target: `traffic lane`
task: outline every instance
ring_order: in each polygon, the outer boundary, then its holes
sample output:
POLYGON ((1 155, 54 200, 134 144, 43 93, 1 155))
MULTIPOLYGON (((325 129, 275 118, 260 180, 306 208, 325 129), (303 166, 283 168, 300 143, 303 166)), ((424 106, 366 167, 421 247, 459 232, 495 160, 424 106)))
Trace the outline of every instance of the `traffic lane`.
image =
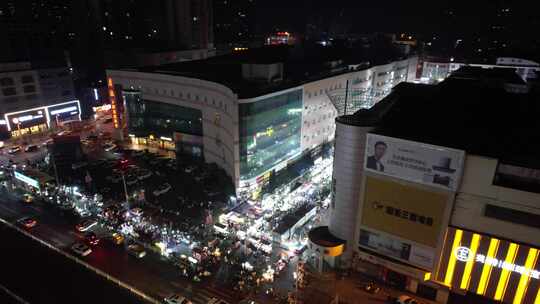
MULTIPOLYGON (((197 295, 197 288, 206 288, 200 284, 196 284, 192 291, 186 291, 187 286, 192 283, 180 276, 179 269, 168 262, 164 261, 162 257, 147 250, 147 256, 142 259, 138 259, 128 255, 123 245, 121 246, 115 245, 109 240, 108 235, 102 232, 96 231, 98 235, 105 236, 98 246, 93 247, 93 252, 88 256, 81 259, 93 266, 145 292, 158 298, 162 298, 173 293, 187 293, 197 295)), ((70 247, 74 242, 83 240, 83 233, 79 233, 74 230, 74 222, 61 217, 52 210, 53 206, 41 205, 41 209, 33 210, 38 206, 26 204, 15 200, 3 201, 0 205, 0 216, 5 217, 5 210, 10 213, 9 219, 14 222, 25 216, 32 216, 38 220, 38 225, 28 230, 33 235, 50 243, 56 247, 72 254, 70 247)), ((216 291, 211 291, 210 294, 217 296, 216 291)))
POLYGON ((0 228, 0 235, 2 242, 9 245, 9 250, 3 250, 0 265, 2 272, 0 283, 13 292, 26 299, 31 303, 147 303, 127 290, 116 286, 99 275, 88 270, 84 267, 48 248, 12 229, 2 224, 0 228))
POLYGON ((153 258, 151 253, 147 251, 147 255, 141 259, 128 255, 123 246, 114 245, 107 240, 103 240, 100 244, 93 247, 93 252, 84 260, 91 265, 131 285, 144 291, 149 294, 158 298, 163 298, 178 290, 171 282, 178 280, 178 273, 169 264, 165 265, 159 259, 153 258))
POLYGON ((23 151, 13 154, 6 153, 8 149, 4 148, 0 155, 0 163, 6 166, 9 162, 10 159, 15 163, 21 164, 26 164, 26 161, 34 162, 43 159, 47 153, 47 147, 40 147, 37 151, 33 152, 25 152, 23 151))

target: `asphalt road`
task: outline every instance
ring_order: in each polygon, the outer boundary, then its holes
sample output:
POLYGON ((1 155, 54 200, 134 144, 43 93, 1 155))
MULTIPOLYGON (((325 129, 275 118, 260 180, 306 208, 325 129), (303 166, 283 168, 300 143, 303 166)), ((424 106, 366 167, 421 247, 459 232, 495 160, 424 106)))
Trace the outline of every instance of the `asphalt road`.
MULTIPOLYGON (((112 295, 126 297, 123 290, 104 281, 99 282, 100 277, 50 250, 43 248, 31 239, 2 229, 0 233, 0 239, 3 244, 9 244, 9 250, 2 251, 0 283, 32 303, 61 303, 65 302, 78 303, 141 303, 134 300, 112 301, 112 295), (96 299, 92 297, 107 294, 107 298, 96 299), (41 301, 41 296, 45 297, 49 296, 51 300, 41 301), (28 290, 28 286, 34 287, 28 290), (85 295, 81 299, 76 298, 85 295), (3 275, 9 273, 8 277, 3 275)), ((195 303, 207 303, 211 297, 218 297, 234 304, 237 299, 232 291, 197 283, 187 282, 173 265, 164 261, 158 256, 150 252, 142 259, 137 259, 126 254, 125 249, 104 239, 90 255, 81 259, 87 263, 136 288, 157 299, 161 299, 173 293, 185 294, 195 303)), ((81 237, 74 229, 75 219, 67 218, 51 206, 37 202, 26 204, 16 200, 12 194, 0 189, 0 217, 9 222, 15 222, 23 216, 32 216, 38 220, 38 225, 30 230, 31 234, 66 252, 70 252, 70 246, 81 237)))
POLYGON ((147 303, 127 290, 116 286, 102 277, 86 269, 82 266, 43 246, 20 233, 2 224, 0 228, 0 237, 3 244, 9 244, 9 249, 2 251, 0 283, 8 289, 29 303, 143 303, 147 303))

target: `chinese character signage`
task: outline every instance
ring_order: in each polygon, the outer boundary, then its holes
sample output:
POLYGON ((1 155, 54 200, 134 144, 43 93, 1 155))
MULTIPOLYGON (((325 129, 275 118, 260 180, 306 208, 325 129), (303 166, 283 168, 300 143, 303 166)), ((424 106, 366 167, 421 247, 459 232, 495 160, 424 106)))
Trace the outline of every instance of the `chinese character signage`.
POLYGON ((113 83, 112 78, 108 77, 108 93, 111 106, 112 117, 113 121, 113 125, 116 129, 120 128, 119 120, 119 116, 118 105, 115 90, 113 83))
POLYGON ((440 282, 455 289, 467 290, 500 302, 526 304, 540 303, 540 266, 539 259, 540 251, 536 248, 503 240, 489 236, 451 227, 447 231, 442 250, 442 254, 435 279, 440 282))
POLYGON ((359 245, 390 257, 398 259, 421 268, 431 271, 434 263, 434 250, 417 245, 414 245, 383 234, 378 232, 372 232, 361 228, 359 239, 359 245))
POLYGON ((366 179, 365 196, 362 209, 361 224, 365 227, 386 233, 433 248, 437 247, 444 231, 444 216, 446 208, 450 208, 448 193, 429 191, 396 182, 368 176, 366 179))
POLYGON ((464 159, 464 151, 409 141, 373 134, 368 134, 367 138, 365 158, 365 169, 369 171, 391 176, 414 182, 420 183, 453 191, 456 191, 460 180, 464 159))

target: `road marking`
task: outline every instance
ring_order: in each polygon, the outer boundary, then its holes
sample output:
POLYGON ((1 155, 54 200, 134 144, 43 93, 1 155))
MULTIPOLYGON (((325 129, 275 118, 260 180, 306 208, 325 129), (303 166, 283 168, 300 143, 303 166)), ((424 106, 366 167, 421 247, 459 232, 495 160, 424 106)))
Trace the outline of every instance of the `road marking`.
POLYGON ((87 263, 71 254, 67 252, 57 248, 46 241, 35 236, 0 218, 0 223, 2 223, 8 227, 28 237, 46 247, 71 260, 101 276, 110 281, 130 291, 150 303, 157 304, 161 302, 136 288, 97 268, 87 263))
POLYGON ((0 289, 7 293, 7 294, 13 298, 18 302, 24 304, 31 304, 16 294, 11 291, 7 288, 1 284, 0 285, 0 289))
POLYGON ((10 213, 10 214, 17 215, 18 213, 10 208, 7 207, 3 205, 0 205, 0 208, 10 213))

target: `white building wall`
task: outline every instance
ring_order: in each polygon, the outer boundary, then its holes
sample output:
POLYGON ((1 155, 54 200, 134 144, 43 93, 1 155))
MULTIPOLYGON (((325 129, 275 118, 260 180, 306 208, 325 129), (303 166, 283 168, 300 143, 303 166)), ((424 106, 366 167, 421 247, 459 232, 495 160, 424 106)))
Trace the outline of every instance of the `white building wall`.
POLYGON ((342 75, 309 83, 304 85, 303 107, 302 120, 302 137, 301 141, 302 151, 307 151, 325 142, 333 140, 335 131, 335 119, 337 115, 337 111, 326 93, 342 88, 345 88, 347 75, 342 75))
POLYGON ((498 161, 495 159, 472 155, 467 155, 465 163, 464 175, 461 186, 457 195, 451 220, 451 225, 466 229, 536 246, 540 246, 540 240, 538 236, 540 233, 540 229, 491 218, 485 217, 484 214, 486 204, 490 204, 540 215, 540 194, 533 193, 497 186, 492 184, 497 166, 498 161))
POLYGON ((207 162, 216 164, 224 169, 233 179, 237 186, 239 181, 238 113, 237 96, 228 88, 219 84, 202 80, 164 74, 134 72, 128 71, 115 71, 107 71, 108 76, 113 78, 113 83, 122 85, 124 89, 136 89, 141 91, 142 98, 150 100, 198 109, 202 111, 204 155, 207 162))
POLYGON ((303 85, 304 91, 304 101, 302 131, 302 150, 305 151, 313 148, 325 142, 333 140, 335 131, 335 123, 334 121, 338 114, 332 103, 328 97, 328 93, 338 90, 345 91, 349 79, 349 91, 363 91, 374 95, 375 103, 382 99, 390 92, 393 87, 401 82, 414 80, 416 73, 417 57, 413 57, 409 59, 393 62, 389 64, 383 65, 339 75, 308 83, 303 85))
POLYGON ((5 113, 19 111, 44 105, 42 100, 39 98, 42 94, 39 82, 39 77, 36 70, 26 70, 24 71, 17 71, 0 73, 0 79, 6 78, 13 80, 13 85, 8 85, 0 86, 0 112, 5 113), (31 76, 34 81, 27 83, 22 83, 22 76, 31 76), (36 91, 30 92, 24 92, 24 86, 33 86, 36 91), (15 95, 10 95, 12 90, 15 89, 15 95))
POLYGON ((357 225, 358 206, 359 207, 362 182, 362 175, 364 168, 364 159, 366 139, 366 135, 373 128, 353 126, 337 122, 336 127, 335 152, 334 164, 332 185, 334 197, 332 198, 330 223, 329 229, 331 233, 340 238, 347 241, 345 252, 342 257, 345 262, 350 260, 352 252, 356 246, 354 239, 357 225))
POLYGON ((14 85, 0 85, 0 113, 6 113, 22 111, 28 109, 70 101, 75 99, 74 87, 72 77, 67 68, 50 68, 52 69, 26 70, 6 72, 0 72, 0 79, 11 79, 14 85), (22 78, 25 76, 32 76, 32 81, 23 83, 22 78), (7 95, 8 91, 14 89, 16 93, 15 95, 7 95))

